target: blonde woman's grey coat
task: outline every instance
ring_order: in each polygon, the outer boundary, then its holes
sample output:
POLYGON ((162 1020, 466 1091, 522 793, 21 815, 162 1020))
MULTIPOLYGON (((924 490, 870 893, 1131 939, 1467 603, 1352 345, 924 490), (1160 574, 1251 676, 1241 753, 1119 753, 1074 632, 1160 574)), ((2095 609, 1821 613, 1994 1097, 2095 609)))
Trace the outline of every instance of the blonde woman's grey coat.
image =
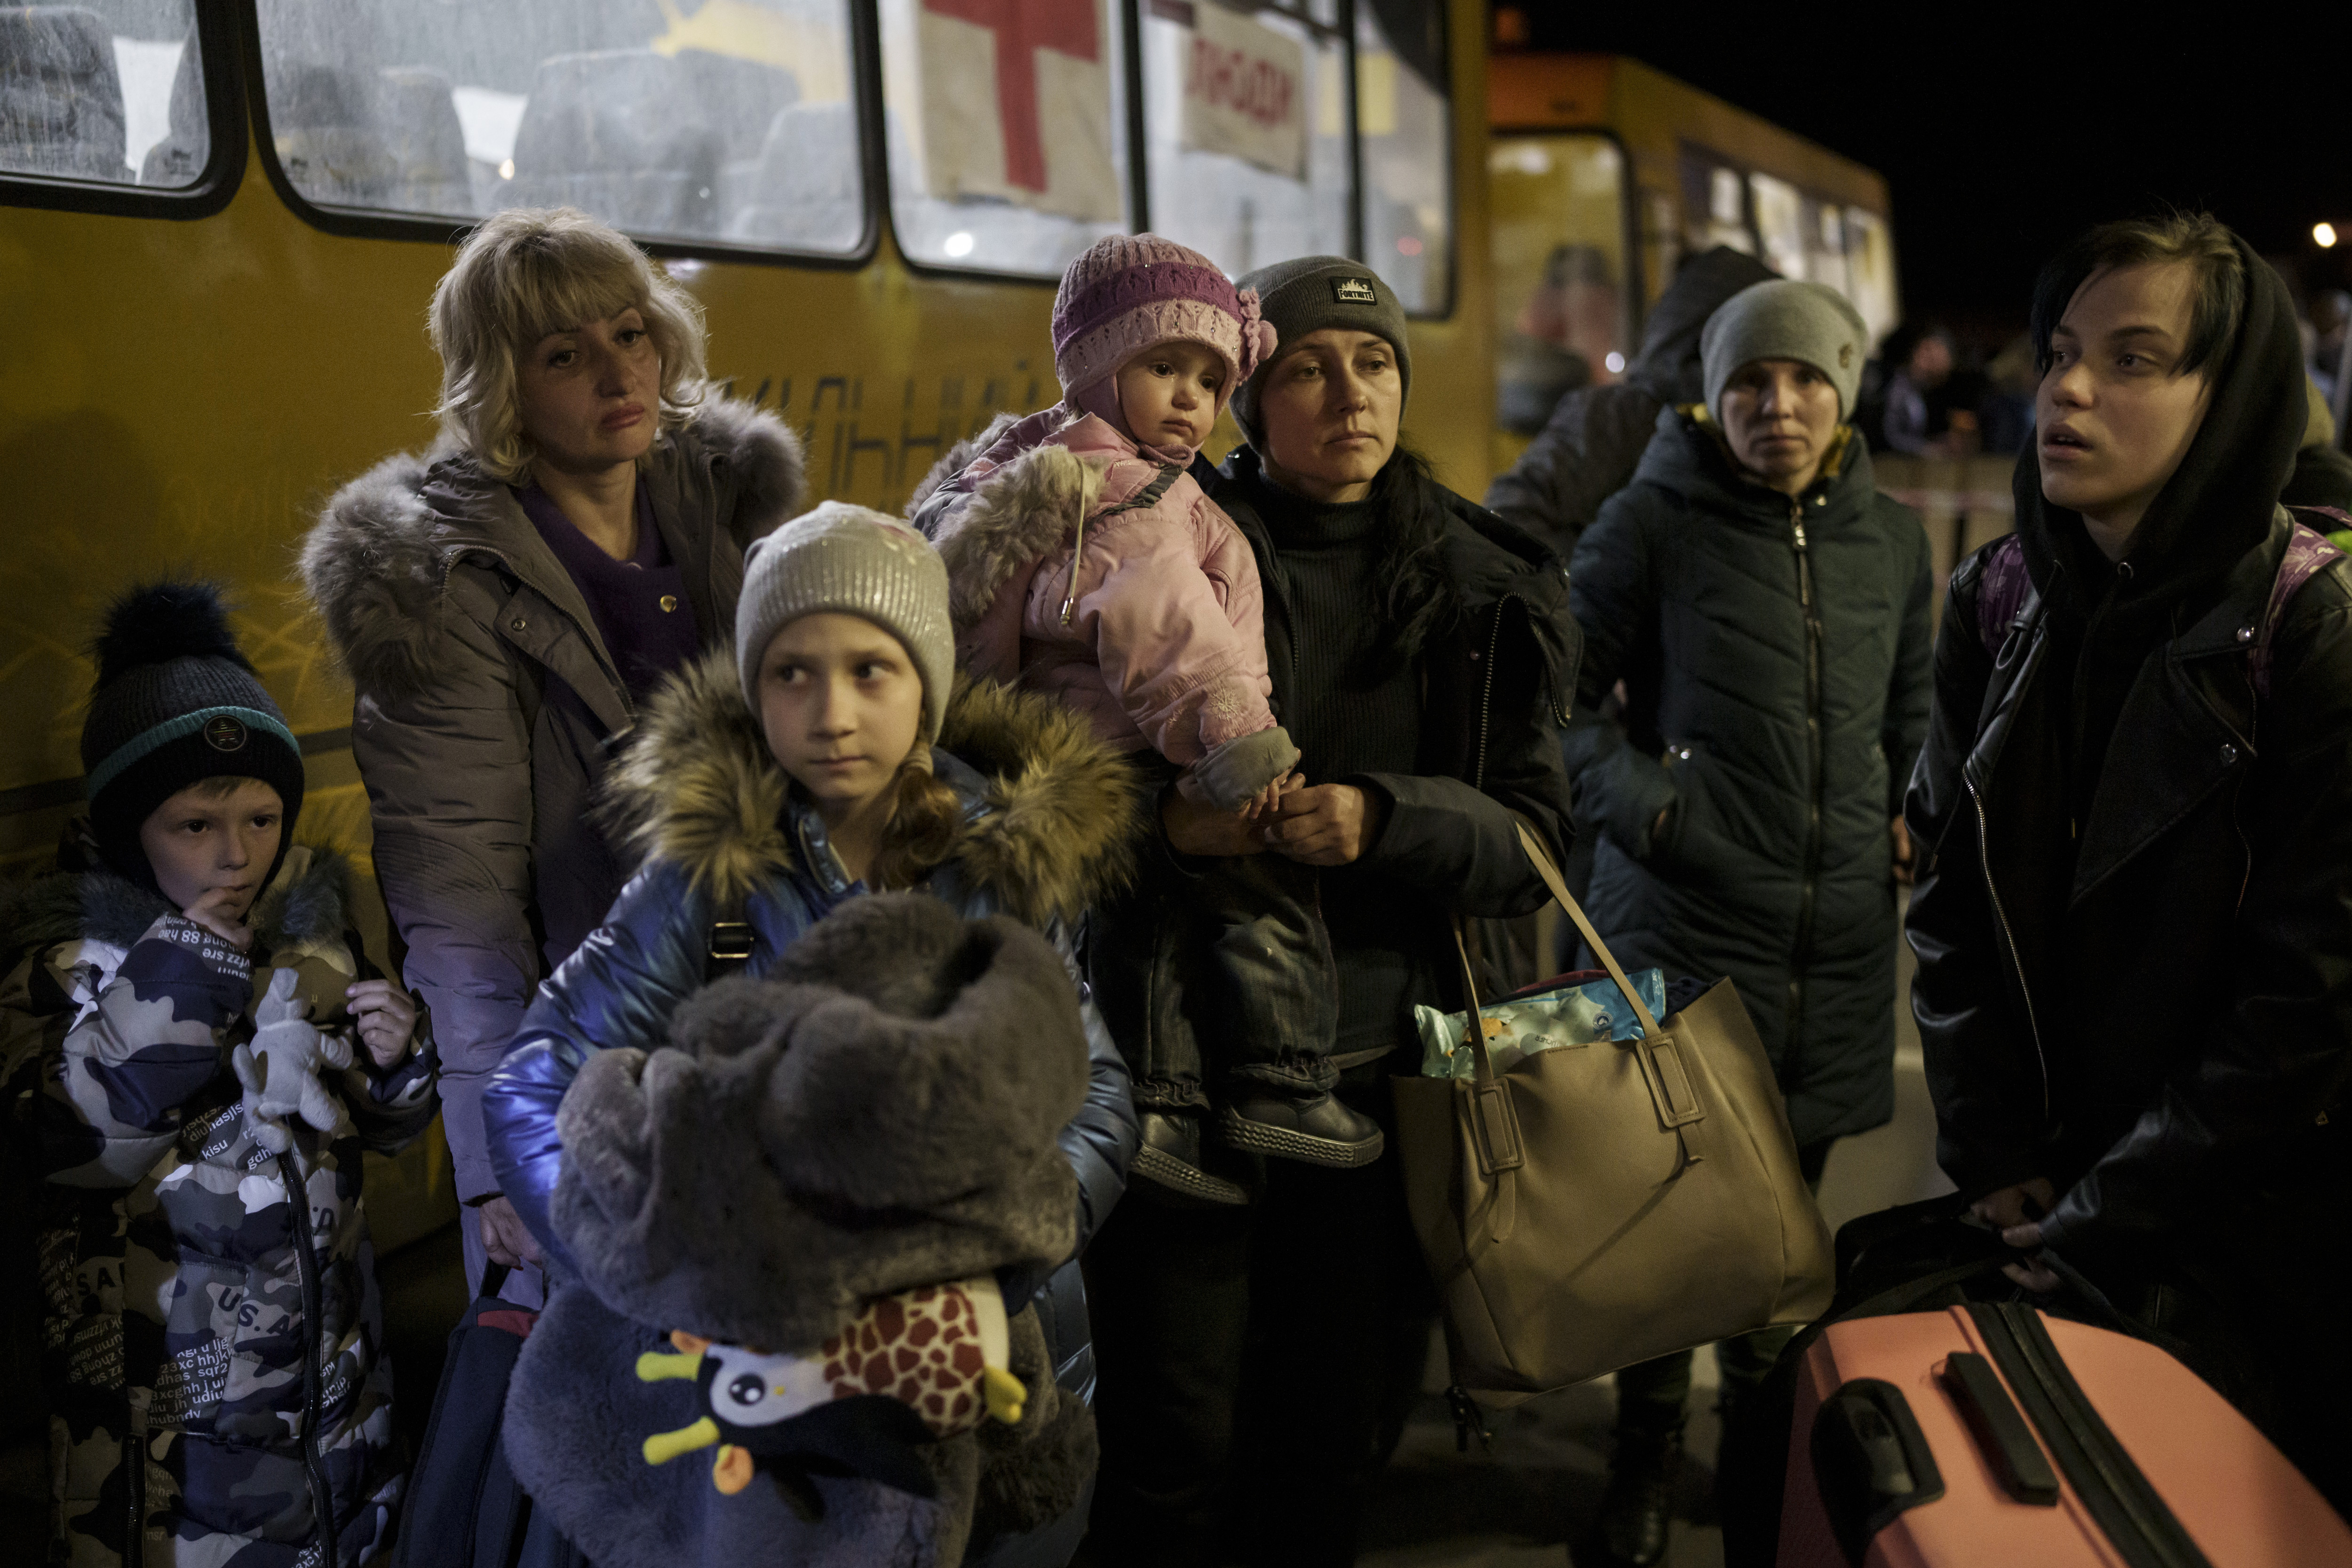
MULTIPOLYGON (((333 495, 304 542, 301 576, 355 689, 352 745, 372 803, 376 873, 407 951, 405 977, 431 1006, 442 1051, 444 1117, 462 1202, 478 1202, 499 1192, 483 1147, 479 1093, 543 977, 600 923, 628 868, 590 815, 606 758, 637 721, 635 706, 579 591, 506 486, 487 476, 468 453, 446 447, 390 458, 333 495)), ((703 648, 731 648, 744 548, 802 510, 805 495, 799 438, 778 418, 745 404, 711 397, 655 446, 644 467, 656 520, 684 579, 703 648)))

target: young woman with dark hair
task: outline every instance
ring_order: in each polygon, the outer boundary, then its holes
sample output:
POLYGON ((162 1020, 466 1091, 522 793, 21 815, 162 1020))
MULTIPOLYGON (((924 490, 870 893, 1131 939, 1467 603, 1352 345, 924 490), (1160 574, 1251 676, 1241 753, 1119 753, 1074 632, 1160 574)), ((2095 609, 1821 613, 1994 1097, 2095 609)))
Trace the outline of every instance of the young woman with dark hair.
POLYGON ((2352 1058, 2352 924, 2344 918, 2352 837, 2352 581, 2332 546, 2277 504, 2306 422, 2301 342, 2284 283, 2238 236, 2202 214, 2094 228, 2055 258, 2037 286, 2032 320, 2040 368, 2035 442, 2015 471, 2018 531, 1956 568, 1935 647, 1933 724, 1906 806, 1924 865, 1906 925, 1919 963, 1913 989, 1944 1169, 2019 1253, 2011 1275, 2034 1289, 2058 1285, 2039 1254, 2055 1253, 2128 1313, 2185 1342, 2189 1363, 2268 1431, 2340 1510, 2352 1505, 2352 1460, 2342 1436, 2352 1381, 2340 1323, 2352 1271, 2344 1220, 2352 1193, 2341 1097, 2352 1058))

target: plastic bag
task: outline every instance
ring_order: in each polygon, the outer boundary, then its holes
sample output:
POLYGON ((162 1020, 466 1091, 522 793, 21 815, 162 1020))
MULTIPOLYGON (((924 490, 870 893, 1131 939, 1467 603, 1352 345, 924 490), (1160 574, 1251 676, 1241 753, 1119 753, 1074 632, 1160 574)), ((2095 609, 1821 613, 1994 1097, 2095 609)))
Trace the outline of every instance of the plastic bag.
MULTIPOLYGON (((1505 1073, 1527 1056, 1546 1050, 1639 1037, 1641 1024, 1612 981, 1605 978, 1484 1006, 1480 1011, 1495 1070, 1505 1073)), ((1423 1047, 1423 1077, 1467 1079, 1474 1076, 1473 1055, 1463 1038, 1465 1016, 1416 1005, 1415 1021, 1423 1047)), ((1667 1013, 1663 970, 1654 967, 1629 973, 1628 977, 1654 1018, 1663 1019, 1667 1013)))

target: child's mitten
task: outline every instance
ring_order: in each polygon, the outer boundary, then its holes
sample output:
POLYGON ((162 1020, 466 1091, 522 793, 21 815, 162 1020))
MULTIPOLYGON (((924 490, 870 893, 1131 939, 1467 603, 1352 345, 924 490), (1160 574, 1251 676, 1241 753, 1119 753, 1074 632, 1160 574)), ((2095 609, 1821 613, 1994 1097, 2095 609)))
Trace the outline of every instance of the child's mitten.
POLYGON ((1178 790, 1190 800, 1225 812, 1237 811, 1269 784, 1286 776, 1297 763, 1301 756, 1284 728, 1276 727, 1221 742, 1208 751, 1178 779, 1178 790))
POLYGON ((278 1119, 296 1114, 318 1131, 332 1132, 340 1119, 340 1107, 319 1076, 321 1066, 342 1069, 353 1061, 349 1041, 321 1032, 305 1017, 310 1005, 296 994, 299 977, 289 968, 274 973, 268 992, 254 1008, 257 1027, 250 1052, 262 1062, 264 1082, 257 1107, 262 1117, 278 1119))

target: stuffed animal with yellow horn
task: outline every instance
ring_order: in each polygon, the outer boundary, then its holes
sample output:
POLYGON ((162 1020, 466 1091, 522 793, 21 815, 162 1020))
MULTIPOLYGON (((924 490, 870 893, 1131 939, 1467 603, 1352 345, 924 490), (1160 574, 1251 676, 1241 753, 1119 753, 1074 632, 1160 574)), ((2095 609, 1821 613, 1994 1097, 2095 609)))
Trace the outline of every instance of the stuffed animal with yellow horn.
MULTIPOLYGON (((1003 1297, 993 1278, 980 1277, 940 1287, 924 1287, 871 1302, 855 1321, 812 1354, 772 1353, 673 1331, 668 1337, 680 1353, 644 1352, 635 1369, 640 1381, 695 1380, 703 1414, 688 1426, 649 1436, 643 1444, 645 1461, 655 1466, 717 1444, 711 1479, 719 1493, 732 1496, 747 1488, 760 1460, 805 1459, 812 1451, 811 1434, 795 1428, 809 1414, 843 1400, 895 1400, 932 1440, 954 1437, 992 1418, 1010 1426, 1022 1421, 1028 1389, 1010 1369, 1010 1334, 1003 1297)), ((869 1457, 862 1473, 928 1496, 931 1476, 920 1463, 890 1464, 886 1449, 869 1457)), ((893 1420, 903 1436, 909 1424, 893 1420)))

